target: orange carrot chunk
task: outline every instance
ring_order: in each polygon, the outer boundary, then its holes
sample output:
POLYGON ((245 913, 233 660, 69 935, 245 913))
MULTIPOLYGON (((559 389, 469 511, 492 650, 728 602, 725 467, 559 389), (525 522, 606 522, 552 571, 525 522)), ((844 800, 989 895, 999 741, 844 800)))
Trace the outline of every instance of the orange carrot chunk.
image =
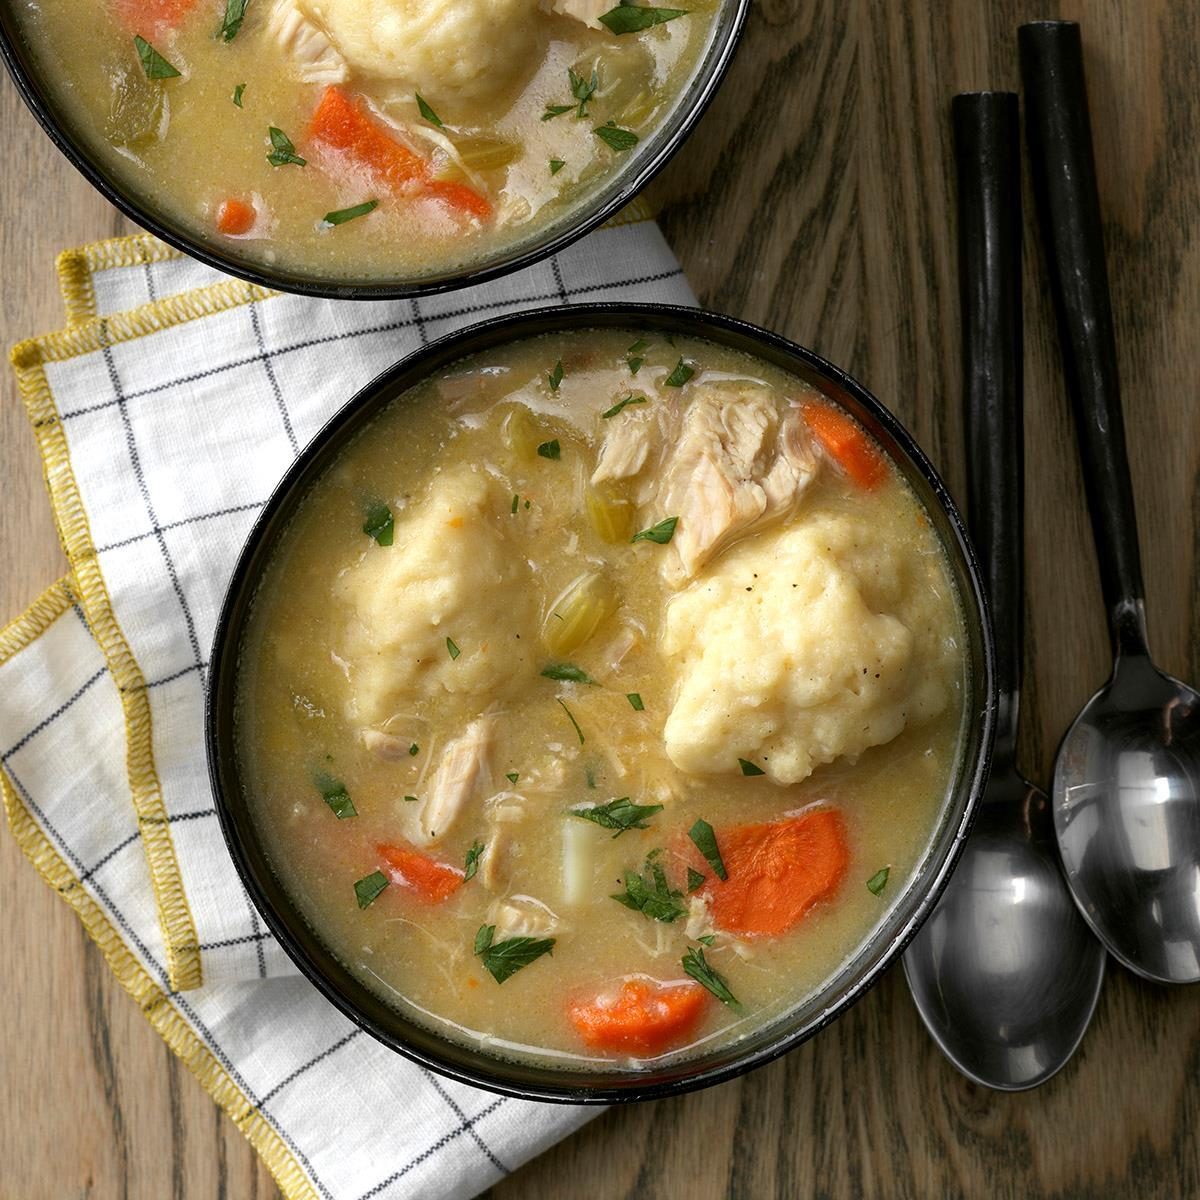
POLYGON ((567 1015, 585 1043, 594 1049, 650 1055, 661 1053, 687 1039, 697 1028, 709 995, 700 985, 693 983, 666 984, 639 976, 625 978, 618 990, 610 990, 591 997, 574 999, 568 1003, 567 1015))
POLYGON ((405 846, 381 844, 376 849, 386 865, 392 882, 409 888, 427 903, 436 903, 446 900, 462 886, 465 872, 405 846))
POLYGON ((177 28, 196 5, 198 0, 112 0, 112 8, 115 15, 130 32, 159 37, 163 33, 177 28))
POLYGON ((724 883, 711 874, 702 890, 708 898, 713 922, 717 929, 739 935, 780 935, 794 928, 816 904, 833 896, 840 886, 848 868, 849 851, 843 818, 836 810, 821 808, 773 823, 735 827, 717 833, 717 840, 728 878, 724 883))
POLYGON ((882 452, 851 418, 828 405, 820 403, 806 403, 803 408, 804 417, 814 436, 854 483, 865 489, 870 490, 882 483, 887 475, 887 467, 882 452))
POLYGON ((221 202, 217 212, 216 225, 219 232, 228 235, 241 235, 250 231, 258 217, 252 204, 237 198, 229 198, 221 202))
POLYGON ((490 216, 492 207, 485 197, 465 184, 431 179, 431 163, 395 139, 383 124, 372 115, 363 103, 333 84, 324 90, 308 130, 309 137, 320 146, 342 153, 368 172, 391 191, 402 194, 415 191, 434 196, 456 211, 482 218, 490 216))

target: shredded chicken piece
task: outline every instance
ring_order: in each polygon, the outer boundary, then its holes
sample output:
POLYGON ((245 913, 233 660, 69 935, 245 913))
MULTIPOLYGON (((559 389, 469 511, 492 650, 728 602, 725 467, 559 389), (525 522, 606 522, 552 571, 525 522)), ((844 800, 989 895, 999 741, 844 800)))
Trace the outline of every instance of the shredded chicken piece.
POLYGON ((617 635, 603 653, 605 666, 611 673, 617 674, 628 655, 641 645, 644 640, 642 632, 631 624, 624 624, 617 635))
POLYGON ((496 926, 495 941, 511 937, 544 937, 557 934, 566 928, 565 923, 546 905, 532 896, 524 895, 516 895, 493 902, 488 911, 488 923, 496 926))
POLYGON ((703 895, 693 895, 688 902, 688 915, 685 929, 685 933, 688 938, 694 940, 700 937, 709 935, 714 932, 708 898, 703 895))
POLYGON ((484 715, 467 726, 463 733, 448 743, 431 780, 418 815, 419 832, 426 843, 435 841, 450 829, 467 802, 476 793, 479 783, 487 781, 489 752, 496 725, 495 715, 484 715))
POLYGON ((360 737, 365 748, 385 761, 400 761, 409 757, 409 748, 412 741, 372 728, 361 730, 360 737))
POLYGON ((651 449, 661 444, 665 414, 664 406, 630 406, 611 418, 591 481, 594 486, 613 481, 634 478, 642 472, 649 458, 651 449))
POLYGON ((276 0, 267 18, 267 35, 275 41, 292 67, 295 77, 305 83, 328 84, 344 82, 348 76, 347 64, 323 29, 311 19, 296 0, 276 0))
POLYGON ((613 6, 613 0, 552 0, 550 7, 555 12, 575 19, 592 28, 603 28, 598 18, 613 6))
POLYGON ((480 881, 488 891, 498 890, 514 840, 514 828, 526 820, 529 814, 526 798, 516 792, 506 791, 495 795, 486 802, 485 809, 489 826, 489 831, 479 873, 480 881))

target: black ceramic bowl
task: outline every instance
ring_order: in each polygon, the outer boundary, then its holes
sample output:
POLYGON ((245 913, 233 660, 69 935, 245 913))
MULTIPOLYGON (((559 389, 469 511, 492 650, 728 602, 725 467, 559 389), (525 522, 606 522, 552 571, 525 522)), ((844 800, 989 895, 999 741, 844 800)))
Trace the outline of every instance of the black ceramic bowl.
POLYGON ((152 234, 208 265, 261 286, 294 293, 343 299, 394 299, 432 294, 478 283, 520 270, 555 254, 607 220, 632 200, 681 146, 714 95, 734 54, 750 5, 750 0, 725 0, 706 53, 670 117, 588 200, 533 236, 466 266, 418 277, 332 277, 264 264, 238 252, 237 245, 206 239, 152 199, 115 178, 41 76, 34 52, 23 37, 10 0, 0 0, 0 54, 25 103, 61 152, 107 200, 152 234))
POLYGON ((334 1005, 359 1026, 399 1053, 457 1080, 518 1097, 580 1103, 597 1103, 654 1098, 703 1087, 732 1077, 771 1060, 810 1037, 848 1009, 898 957, 933 906, 955 863, 987 774, 995 712, 992 636, 979 574, 958 513, 934 469, 898 421, 856 381, 811 352, 750 324, 688 308, 624 304, 602 304, 538 310, 490 321, 442 339, 392 367, 356 395, 327 424, 289 470, 263 510, 236 565, 216 629, 207 696, 206 738, 210 775, 223 832, 243 882, 272 932, 300 969, 334 1005), (241 640, 255 591, 279 537, 301 499, 343 449, 382 408, 416 382, 465 356, 525 337, 568 330, 612 327, 700 337, 757 356, 810 382, 855 415, 889 453, 924 506, 942 542, 961 598, 971 672, 956 779, 923 862, 874 934, 836 976, 797 1007, 740 1040, 693 1059, 638 1073, 553 1069, 504 1059, 452 1041, 384 1003, 345 968, 302 918, 273 873, 250 816, 235 753, 235 687, 241 640))

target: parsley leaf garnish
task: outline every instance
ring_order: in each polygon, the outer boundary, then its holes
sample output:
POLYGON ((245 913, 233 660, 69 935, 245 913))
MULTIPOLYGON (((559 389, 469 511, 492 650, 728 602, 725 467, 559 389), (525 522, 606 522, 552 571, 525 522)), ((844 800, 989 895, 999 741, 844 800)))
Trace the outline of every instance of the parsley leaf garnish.
POLYGON ((695 891, 703 885, 705 881, 705 876, 693 868, 688 866, 687 873, 687 891, 689 894, 695 891))
POLYGON ((648 403, 647 397, 629 393, 608 409, 601 414, 601 419, 610 419, 619 413, 628 406, 648 403))
POLYGON ((417 743, 411 743, 409 749, 409 754, 414 757, 419 754, 419 747, 417 743))
POLYGON ((524 936, 509 938, 499 942, 494 941, 495 925, 482 925, 476 935, 474 945, 474 953, 481 957, 484 966, 498 983, 502 983, 517 971, 527 966, 541 956, 552 951, 556 940, 552 938, 540 939, 524 936))
POLYGON ((868 889, 874 895, 879 896, 882 892, 888 881, 890 873, 890 867, 884 867, 871 876, 866 885, 868 889))
POLYGON ((557 702, 563 709, 575 730, 580 744, 585 744, 585 737, 576 719, 562 699, 557 699, 557 702))
POLYGON ((702 985, 722 1002, 735 1008, 739 1004, 722 977, 707 963, 703 950, 689 949, 682 958, 682 965, 685 973, 702 985))
POLYGON ((687 913, 687 907, 680 903, 682 893, 669 887, 664 871, 660 864, 647 858, 644 875, 628 870, 624 872, 624 893, 612 894, 612 898, 634 911, 640 912, 648 918, 669 924, 687 913))
POLYGON ((748 777, 763 776, 765 771, 752 762, 738 757, 738 761, 742 775, 748 777))
POLYGON ((479 861, 484 852, 485 846, 482 841, 475 840, 466 853, 465 864, 464 882, 471 880, 477 873, 479 861))
POLYGON ((443 122, 437 114, 419 93, 414 93, 419 111, 422 118, 439 128, 444 128, 443 122))
POLYGON ((232 41, 240 31, 244 18, 248 0, 226 0, 226 5, 224 17, 219 34, 226 43, 232 41))
POLYGON ((570 112, 576 107, 573 103, 566 105, 547 105, 545 111, 542 115, 542 121, 547 121, 564 114, 570 112))
POLYGON ((381 502, 371 503, 366 512, 362 531, 375 540, 378 545, 385 547, 392 545, 394 536, 394 518, 389 506, 381 502))
POLYGON ((720 853, 713 827, 703 819, 698 819, 691 828, 688 836, 704 856, 718 878, 724 881, 729 878, 720 853))
POLYGON ((644 704, 639 693, 629 693, 625 695, 633 709, 639 712, 644 711, 644 704))
POLYGON ((508 772, 505 777, 515 786, 519 779, 519 772, 508 772))
POLYGON ((247 85, 246 83, 240 83, 235 86, 232 98, 233 104, 239 108, 243 108, 243 94, 247 85))
POLYGON ((664 382, 664 386, 671 387, 681 387, 691 379, 695 373, 694 367, 687 364, 681 356, 679 361, 664 382))
POLYGON ((599 137, 615 152, 624 152, 629 150, 638 143, 640 137, 635 133, 617 126, 611 121, 592 130, 599 137))
POLYGON ((562 663, 549 663, 541 672, 541 676, 550 679, 560 681, 566 681, 584 684, 594 684, 595 682, 589 675, 580 668, 570 663, 564 662, 562 663))
POLYGON ((457 644, 448 636, 446 639, 446 648, 451 660, 455 660, 460 656, 461 651, 457 644))
POLYGON ((336 226, 366 215, 373 211, 378 205, 378 200, 372 199, 344 209, 331 211, 324 215, 323 221, 329 225, 336 226))
POLYGON ((565 165, 565 161, 563 160, 553 158, 549 160, 549 171, 552 176, 558 173, 565 165))
POLYGON ((588 115, 586 105, 599 86, 598 72, 594 68, 589 79, 577 74, 570 66, 568 71, 571 93, 578 102, 577 113, 577 118, 584 118, 588 115))
POLYGON ((568 814, 593 822, 607 829, 615 830, 614 838, 631 829, 649 829, 646 819, 663 810, 664 805, 638 805, 632 802, 630 797, 623 797, 604 804, 588 808, 569 809, 568 814))
POLYGON ((649 528, 638 532, 631 537, 631 542, 647 541, 662 545, 671 541, 679 519, 676 515, 664 520, 649 528))
POLYGON ((376 870, 355 882, 354 889, 359 909, 364 909, 372 903, 389 885, 389 880, 381 871, 376 870))
POLYGON ((343 782, 327 774, 321 773, 314 777, 314 782, 326 803, 339 820, 357 816, 356 808, 343 782))
POLYGON ((303 167, 308 161, 296 153, 295 147, 290 138, 280 129, 269 125, 269 137, 273 149, 267 156, 267 161, 272 165, 278 167, 283 165, 292 164, 303 167))
POLYGON ((561 449, 559 440, 555 439, 538 445, 536 451, 538 456, 551 460, 559 460, 561 456, 561 449))
POLYGON ((561 359, 559 359, 551 372, 547 378, 552 394, 557 392, 565 374, 561 359))
POLYGON ((136 34, 133 40, 142 66, 147 78, 154 80, 161 80, 180 76, 181 72, 169 62, 148 42, 136 34))
POLYGON ((619 35, 643 31, 654 26, 688 15, 688 10, 682 10, 644 6, 624 2, 598 18, 613 34, 619 35))

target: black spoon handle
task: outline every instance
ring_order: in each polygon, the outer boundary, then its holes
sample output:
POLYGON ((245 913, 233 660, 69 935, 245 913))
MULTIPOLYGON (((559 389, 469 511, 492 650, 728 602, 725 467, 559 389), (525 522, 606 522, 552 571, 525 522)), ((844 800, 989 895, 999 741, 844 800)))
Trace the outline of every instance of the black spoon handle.
POLYGON ((1066 382, 1074 405, 1076 426, 1104 596, 1116 651, 1145 652, 1143 590, 1135 510, 1127 459, 1109 289, 1106 266, 1079 26, 1072 22, 1046 21, 1022 25, 1019 31, 1020 60, 1025 91, 1026 131, 1034 185, 1057 313, 1066 382))
POLYGON ((1014 752, 1022 665, 1023 547, 1023 426, 1023 337, 1021 295, 1021 197, 1018 99, 1012 92, 981 92, 955 96, 952 107, 958 190, 959 270, 962 315, 964 410, 967 448, 969 515, 972 536, 980 554, 991 608, 1000 706, 997 723, 996 756, 1010 755, 1014 752))

